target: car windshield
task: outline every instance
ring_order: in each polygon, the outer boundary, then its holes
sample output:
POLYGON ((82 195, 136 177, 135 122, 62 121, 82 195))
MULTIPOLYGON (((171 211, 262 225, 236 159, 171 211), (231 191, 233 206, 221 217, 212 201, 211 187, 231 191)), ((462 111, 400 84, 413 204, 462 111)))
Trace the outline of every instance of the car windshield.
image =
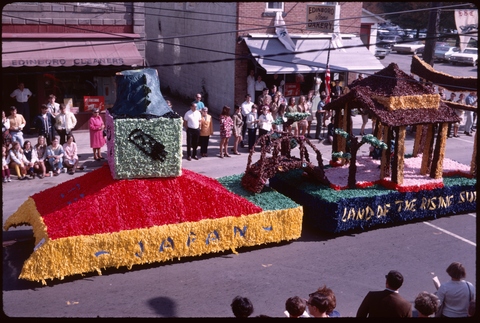
POLYGON ((465 49, 464 53, 473 54, 477 54, 478 52, 478 50, 476 49, 465 49))

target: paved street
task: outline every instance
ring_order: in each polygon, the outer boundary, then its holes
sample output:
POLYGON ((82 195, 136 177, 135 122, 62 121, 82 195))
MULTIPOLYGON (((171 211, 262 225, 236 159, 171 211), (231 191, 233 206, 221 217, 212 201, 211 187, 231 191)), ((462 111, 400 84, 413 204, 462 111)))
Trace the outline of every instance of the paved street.
MULTIPOLYGON (((369 290, 384 289, 385 273, 394 268, 403 273, 406 282, 399 292, 410 302, 423 290, 434 292, 432 277, 437 275, 443 283, 449 279, 444 269, 453 261, 461 261, 467 269, 467 280, 476 284, 476 214, 472 213, 355 233, 336 236, 303 228, 301 238, 296 241, 241 249, 238 254, 227 252, 148 265, 135 266, 130 271, 124 268, 104 270, 102 276, 93 273, 83 276, 67 277, 62 281, 49 282, 48 286, 17 279, 23 263, 33 251, 32 230, 27 226, 19 227, 3 233, 3 311, 9 317, 231 317, 230 301, 237 295, 249 297, 255 306, 254 316, 262 314, 282 318, 286 299, 296 295, 304 297, 325 284, 334 290, 337 300, 337 309, 343 317, 354 316, 363 298, 369 290)), ((101 162, 94 161, 87 131, 76 131, 75 136, 85 170, 74 175, 62 174, 58 177, 11 182, 3 185, 3 222, 31 195, 101 166, 101 162)), ((184 168, 215 178, 242 173, 245 169, 248 155, 245 149, 240 149, 242 155, 221 159, 215 156, 219 153, 219 126, 216 120, 209 150, 210 157, 189 161, 182 159, 184 168)), ((472 156, 473 136, 447 139, 447 157, 469 165, 472 156)), ((187 111, 188 106, 175 98, 169 98, 181 116, 187 111)), ((320 143, 318 147, 327 163, 330 158, 331 147, 320 143)), ((355 135, 359 133, 362 118, 357 116, 353 118, 355 135)), ((410 134, 406 142, 406 152, 412 151, 413 139, 410 134)), ((363 146, 359 155, 368 154, 368 146, 363 146)), ((371 129, 370 121, 367 126, 367 134, 371 129)))

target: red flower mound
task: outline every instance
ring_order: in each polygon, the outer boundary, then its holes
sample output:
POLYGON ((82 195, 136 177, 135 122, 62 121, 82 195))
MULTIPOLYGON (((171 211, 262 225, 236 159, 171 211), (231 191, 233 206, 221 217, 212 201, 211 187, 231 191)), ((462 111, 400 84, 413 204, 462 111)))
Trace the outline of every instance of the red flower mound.
POLYGON ((262 212, 260 207, 229 191, 214 179, 183 169, 183 176, 168 178, 159 178, 115 180, 111 177, 110 168, 106 165, 92 172, 36 194, 32 196, 47 228, 48 234, 51 239, 80 235, 87 235, 108 233, 186 222, 193 222, 205 219, 214 219, 229 216, 236 216, 247 215, 262 212))

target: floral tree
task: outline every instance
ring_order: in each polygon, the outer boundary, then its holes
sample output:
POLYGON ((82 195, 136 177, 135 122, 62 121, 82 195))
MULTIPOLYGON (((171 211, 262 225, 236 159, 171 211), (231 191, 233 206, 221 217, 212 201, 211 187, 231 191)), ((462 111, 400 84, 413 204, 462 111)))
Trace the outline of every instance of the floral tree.
POLYGON ((358 151, 363 144, 367 143, 377 148, 384 149, 388 148, 387 144, 377 138, 371 134, 368 134, 362 137, 360 141, 356 136, 350 134, 339 128, 335 129, 335 133, 347 139, 347 143, 350 147, 351 153, 337 152, 332 153, 332 157, 337 158, 343 158, 349 162, 348 188, 352 189, 356 188, 356 172, 357 168, 356 163, 357 155, 358 151))

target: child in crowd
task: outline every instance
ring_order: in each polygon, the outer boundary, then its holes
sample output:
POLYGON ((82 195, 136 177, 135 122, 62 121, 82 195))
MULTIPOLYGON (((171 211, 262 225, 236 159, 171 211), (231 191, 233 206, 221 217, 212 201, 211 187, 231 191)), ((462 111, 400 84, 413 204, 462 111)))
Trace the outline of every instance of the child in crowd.
POLYGON ((295 297, 291 297, 286 301, 285 306, 286 309, 284 313, 287 317, 293 318, 297 318, 310 317, 306 311, 307 304, 305 299, 302 298, 298 296, 293 296, 295 297))
POLYGON ((11 182, 9 165, 10 161, 10 158, 8 154, 7 155, 7 150, 6 146, 2 146, 2 171, 3 183, 10 182, 11 182))

